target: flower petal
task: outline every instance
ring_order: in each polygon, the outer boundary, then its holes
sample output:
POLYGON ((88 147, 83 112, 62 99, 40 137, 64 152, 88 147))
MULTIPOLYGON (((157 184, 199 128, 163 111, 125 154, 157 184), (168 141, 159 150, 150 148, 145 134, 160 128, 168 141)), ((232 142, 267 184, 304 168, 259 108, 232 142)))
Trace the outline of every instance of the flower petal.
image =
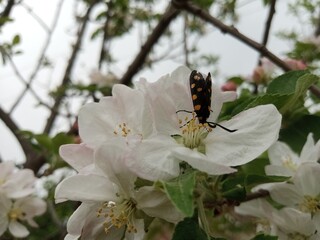
POLYGON ((263 189, 269 191, 271 198, 277 202, 286 206, 295 206, 300 203, 303 199, 303 196, 299 191, 293 184, 283 183, 269 183, 265 184, 259 185, 253 188, 252 191, 257 191, 261 189, 263 189))
POLYGON ((274 165, 281 166, 283 165, 283 161, 288 160, 292 160, 293 163, 297 163, 299 162, 299 158, 297 154, 292 151, 290 147, 286 144, 282 142, 275 142, 268 150, 268 154, 270 161, 271 164, 274 165))
POLYGON ((105 177, 91 174, 93 175, 80 175, 72 176, 63 180, 56 188, 55 192, 55 196, 56 204, 67 200, 86 202, 99 201, 97 202, 106 201, 116 201, 117 199, 116 194, 117 190, 113 183, 105 177))
POLYGON ((115 139, 112 141, 106 142, 98 148, 95 154, 95 164, 104 172, 106 177, 120 188, 122 189, 121 192, 126 193, 131 192, 134 187, 134 183, 137 176, 132 172, 130 170, 126 165, 126 163, 128 156, 127 152, 130 150, 122 139, 115 139))
POLYGON ((173 156, 174 156, 182 161, 184 161, 191 165, 194 168, 212 175, 219 175, 232 173, 237 171, 236 169, 223 165, 220 164, 210 160, 207 156, 198 152, 185 147, 178 147, 173 150, 173 156))
POLYGON ((320 152, 320 146, 315 144, 312 133, 309 133, 307 139, 306 143, 304 145, 300 155, 301 162, 316 162, 319 160, 320 152))
POLYGON ((141 144, 137 145, 132 154, 133 159, 127 162, 127 166, 133 171, 140 177, 151 181, 164 180, 170 179, 179 175, 179 160, 173 157, 171 153, 172 149, 178 145, 172 137, 168 137, 160 135, 143 141, 141 144))
POLYGON ((9 226, 8 228, 10 232, 14 237, 21 238, 27 237, 29 234, 29 232, 27 228, 23 225, 17 221, 10 221, 9 226))
POLYGON ((223 126, 229 129, 237 129, 237 132, 230 133, 218 127, 211 132, 204 141, 206 145, 206 154, 208 158, 217 163, 229 166, 235 166, 244 164, 256 158, 266 150, 277 140, 281 123, 281 115, 273 105, 261 105, 242 112, 228 121, 219 123, 223 126))
POLYGON ((165 220, 169 222, 176 223, 182 220, 185 217, 179 212, 178 212, 176 208, 168 198, 164 192, 157 190, 152 186, 147 186, 139 189, 135 195, 135 199, 137 203, 137 208, 142 210, 148 215, 152 217, 157 217, 165 220))
POLYGON ((301 164, 297 171, 296 175, 293 178, 293 182, 297 188, 302 192, 300 193, 304 195, 315 196, 319 196, 320 192, 320 183, 319 185, 320 179, 320 164, 316 163, 310 163, 305 163, 301 164))
POLYGON ((79 172, 84 170, 84 168, 89 166, 89 165, 93 164, 93 150, 85 145, 86 144, 67 144, 60 147, 59 152, 60 156, 72 167, 77 171, 79 172))

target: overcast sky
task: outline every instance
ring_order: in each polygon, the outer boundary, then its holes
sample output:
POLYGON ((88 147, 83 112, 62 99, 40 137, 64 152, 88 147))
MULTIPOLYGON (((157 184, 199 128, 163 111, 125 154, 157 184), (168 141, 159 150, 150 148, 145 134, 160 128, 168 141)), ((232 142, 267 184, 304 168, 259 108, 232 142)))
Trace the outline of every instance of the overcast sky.
MULTIPOLYGON (((208 27, 209 34, 200 40, 198 47, 203 51, 220 55, 219 68, 219 75, 216 81, 220 84, 225 77, 233 75, 249 75, 257 62, 258 54, 247 46, 230 36, 225 35, 212 27, 208 27)), ((61 81, 64 70, 69 54, 74 32, 74 23, 73 14, 75 5, 73 0, 63 2, 63 10, 47 54, 54 64, 50 70, 41 71, 36 80, 35 89, 39 95, 49 103, 45 93, 47 89, 51 89, 61 81)), ((20 56, 14 57, 14 61, 22 75, 26 78, 30 75, 38 58, 42 46, 45 40, 46 35, 43 29, 28 12, 25 7, 15 7, 12 16, 16 21, 5 26, 1 34, 1 39, 8 42, 15 34, 19 33, 23 39, 20 48, 23 52, 20 56)), ((261 41, 267 14, 267 10, 262 8, 261 1, 239 0, 241 6, 238 8, 240 19, 236 26, 238 30, 257 41, 261 41)), ((31 95, 27 95, 12 116, 23 129, 38 132, 42 131, 48 112, 42 107, 37 107, 36 102, 31 95)), ((273 35, 283 29, 289 30, 300 25, 289 15, 286 6, 290 0, 277 1, 276 15, 273 22, 270 40, 267 47, 273 52, 280 55, 287 51, 290 46, 286 43, 273 35)), ((11 66, 7 65, 0 70, 0 103, 2 108, 9 110, 23 86, 13 72, 11 66)), ((113 46, 113 51, 120 60, 113 70, 120 78, 133 57, 138 50, 137 30, 133 30, 124 38, 113 46)), ((87 81, 91 70, 97 68, 96 64, 101 42, 85 40, 84 45, 86 50, 81 52, 74 74, 74 78, 80 81, 87 81)), ((13 160, 21 162, 24 157, 14 138, 0 120, 0 155, 3 160, 13 160)), ((49 1, 37 0, 25 0, 24 2, 50 27, 58 1, 54 0, 49 1)), ((164 61, 151 69, 139 72, 137 78, 144 77, 153 81, 172 71, 181 64, 171 61, 164 61)), ((61 125, 57 122, 57 130, 65 130, 67 125, 61 125)), ((300 29, 305 34, 309 34, 308 29, 300 29)), ((203 67, 201 71, 208 72, 203 67)))

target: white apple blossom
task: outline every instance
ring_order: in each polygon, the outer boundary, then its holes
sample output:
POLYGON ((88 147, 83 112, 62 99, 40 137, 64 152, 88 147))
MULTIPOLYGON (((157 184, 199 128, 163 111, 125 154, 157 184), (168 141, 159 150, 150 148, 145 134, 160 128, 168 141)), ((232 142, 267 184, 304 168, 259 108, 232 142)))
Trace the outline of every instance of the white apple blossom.
MULTIPOLYGON (((193 106, 189 84, 189 77, 191 72, 188 68, 180 67, 171 74, 161 78, 158 82, 151 84, 145 82, 138 85, 147 95, 153 111, 155 130, 156 134, 144 139, 140 145, 135 149, 135 154, 136 160, 129 162, 130 166, 140 177, 151 180, 166 179, 176 176, 179 172, 179 165, 183 160, 193 167, 197 169, 211 174, 218 175, 230 173, 237 170, 230 167, 244 164, 254 159, 266 150, 277 140, 281 122, 281 115, 273 105, 263 105, 246 110, 235 116, 231 120, 219 122, 219 124, 226 128, 237 131, 231 133, 219 127, 212 129, 205 124, 199 124, 195 115, 190 113, 177 112, 181 110, 193 111, 193 106)), ((236 93, 223 92, 213 84, 212 88, 211 105, 212 111, 208 119, 209 122, 217 122, 218 116, 224 102, 234 100, 236 93)))
POLYGON ((266 184, 261 185, 254 188, 254 191, 259 189, 263 189, 268 190, 272 199, 277 202, 285 206, 294 208, 302 212, 308 213, 312 215, 312 220, 320 231, 320 168, 320 164, 316 163, 308 162, 310 163, 304 163, 300 165, 295 174, 289 182, 274 183, 266 184))
POLYGON ((317 231, 315 223, 311 219, 311 214, 302 212, 292 208, 283 208, 278 211, 273 213, 273 221, 277 227, 277 235, 279 240, 320 240, 320 235, 317 231))
POLYGON ((267 200, 263 199, 255 199, 250 201, 242 203, 237 207, 235 207, 235 212, 241 215, 254 217, 257 228, 256 229, 257 234, 262 232, 265 234, 273 236, 277 236, 279 240, 298 240, 302 239, 309 240, 317 240, 320 236, 317 232, 316 223, 312 221, 311 214, 302 212, 295 209, 286 207, 279 210, 273 207, 267 200))
POLYGON ((128 149, 125 142, 120 139, 114 139, 101 145, 94 151, 94 162, 101 171, 98 175, 96 171, 77 174, 64 180, 57 186, 55 196, 56 202, 61 202, 67 200, 81 201, 82 204, 70 219, 68 226, 69 235, 67 239, 77 239, 82 232, 86 232, 89 235, 100 236, 104 231, 105 237, 118 236, 111 239, 120 239, 125 234, 127 239, 142 239, 144 234, 143 223, 143 216, 158 217, 166 220, 170 222, 178 222, 183 216, 177 211, 163 192, 151 186, 146 186, 136 189, 134 184, 137 177, 126 166, 128 149))
POLYGON ((29 231, 21 222, 27 222, 30 226, 34 227, 38 226, 36 222, 32 219, 36 216, 42 215, 46 210, 46 202, 39 198, 31 196, 18 199, 19 200, 12 200, 3 195, 0 195, 0 236, 8 229, 9 231, 14 237, 21 238, 25 237, 29 235, 29 231))
POLYGON ((317 162, 320 157, 320 140, 315 144, 312 133, 309 133, 307 139, 299 156, 292 150, 290 148, 287 144, 279 141, 274 144, 269 148, 268 153, 269 158, 271 164, 265 167, 265 171, 267 175, 286 176, 290 176, 294 175, 297 169, 302 163, 307 162, 317 162))
POLYGON ((136 89, 132 89, 126 86, 119 84, 115 84, 112 90, 112 96, 102 98, 99 103, 90 103, 86 105, 80 110, 79 117, 79 133, 82 140, 89 147, 93 149, 97 147, 106 140, 110 140, 110 138, 121 138, 128 143, 139 141, 152 133, 152 124, 151 113, 149 107, 146 102, 143 93, 136 89))
POLYGON ((277 233, 277 228, 274 222, 273 221, 273 213, 277 210, 275 209, 274 209, 270 203, 264 199, 259 198, 253 200, 241 203, 239 206, 235 207, 235 211, 236 213, 244 216, 248 216, 255 217, 256 227, 256 232, 262 232, 266 234, 275 236, 277 233))
POLYGON ((36 179, 32 170, 28 169, 24 169, 20 170, 16 168, 14 162, 10 161, 0 163, 0 194, 5 194, 9 198, 19 198, 27 196, 31 194, 35 191, 34 184, 36 179))

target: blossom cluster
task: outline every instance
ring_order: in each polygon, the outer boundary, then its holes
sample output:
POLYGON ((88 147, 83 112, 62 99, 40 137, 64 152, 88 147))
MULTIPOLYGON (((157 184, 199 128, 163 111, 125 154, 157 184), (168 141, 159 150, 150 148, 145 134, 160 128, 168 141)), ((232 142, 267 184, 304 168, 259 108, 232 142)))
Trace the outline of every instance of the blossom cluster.
POLYGON ((32 170, 26 169, 17 169, 12 161, 0 163, 0 236, 4 234, 8 230, 16 238, 23 238, 29 236, 29 230, 22 223, 26 222, 33 227, 38 227, 37 223, 32 219, 35 217, 41 215, 46 211, 46 202, 40 198, 36 196, 35 182, 36 178, 32 170))
POLYGON ((235 209, 238 214, 256 217, 257 225, 257 231, 276 236, 281 240, 298 239, 320 239, 320 165, 318 161, 320 157, 320 140, 315 144, 312 134, 309 134, 306 142, 301 152, 300 156, 293 152, 288 145, 282 142, 275 143, 268 151, 269 158, 271 164, 266 166, 265 170, 267 175, 280 176, 288 177, 287 181, 275 183, 268 183, 256 186, 251 190, 255 192, 262 190, 267 190, 270 195, 270 199, 257 199, 243 203, 235 209))
POLYGON ((161 221, 162 230, 156 234, 171 236, 174 226, 185 218, 185 214, 177 208, 158 182, 171 182, 189 170, 201 172, 209 176, 216 176, 236 173, 238 167, 255 159, 277 141, 281 123, 281 116, 275 106, 270 104, 257 106, 241 112, 230 119, 219 121, 219 114, 224 103, 236 100, 236 93, 228 91, 223 92, 214 84, 212 84, 210 117, 206 121, 215 124, 200 123, 194 111, 193 99, 197 96, 191 96, 189 78, 191 71, 185 67, 180 67, 173 72, 152 83, 142 79, 137 82, 134 89, 119 84, 113 85, 112 96, 104 97, 97 103, 89 103, 82 108, 79 114, 79 132, 82 143, 65 145, 60 148, 60 156, 77 171, 76 175, 66 178, 57 186, 55 194, 56 203, 68 200, 80 201, 81 205, 70 218, 67 225, 68 234, 66 239, 105 239, 107 235, 111 239, 142 239, 155 221, 161 221))

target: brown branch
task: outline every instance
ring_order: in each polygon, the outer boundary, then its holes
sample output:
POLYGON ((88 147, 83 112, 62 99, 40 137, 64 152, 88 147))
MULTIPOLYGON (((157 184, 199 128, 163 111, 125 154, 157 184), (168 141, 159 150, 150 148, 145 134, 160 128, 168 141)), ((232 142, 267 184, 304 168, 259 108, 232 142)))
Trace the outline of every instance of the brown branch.
POLYGON ((51 113, 47 120, 47 122, 44 129, 44 133, 50 133, 51 130, 53 126, 55 120, 58 115, 59 109, 63 99, 65 95, 65 91, 61 90, 71 82, 70 77, 72 71, 81 46, 82 41, 88 22, 90 14, 97 1, 94 1, 88 8, 86 13, 82 21, 82 25, 79 32, 78 31, 77 39, 73 47, 73 50, 69 59, 63 78, 59 88, 61 91, 55 98, 54 100, 55 100, 51 113))
MULTIPOLYGON (((287 64, 278 57, 271 52, 263 45, 255 41, 238 31, 235 27, 226 25, 217 19, 210 15, 207 11, 202 9, 191 3, 187 0, 173 0, 173 5, 179 9, 183 9, 191 13, 205 21, 210 23, 221 30, 223 33, 227 33, 259 52, 260 52, 261 56, 265 56, 267 58, 276 65, 286 72, 292 70, 287 64)), ((314 94, 320 99, 320 90, 316 86, 312 86, 308 89, 314 94)))
MULTIPOLYGON (((263 46, 267 46, 267 45, 269 38, 270 31, 271 27, 271 22, 272 24, 273 17, 276 11, 275 9, 276 1, 277 0, 272 0, 270 4, 269 12, 267 20, 265 25, 265 29, 263 37, 262 44, 263 46)), ((259 61, 259 65, 261 65, 261 55, 260 53, 259 61)))
MULTIPOLYGON (((2 13, 1 11, 0 18, 8 18, 15 3, 15 0, 8 0, 8 2, 4 10, 3 11, 2 13)), ((6 22, 1 22, 0 25, 0 27, 4 25, 3 24, 6 22)))
POLYGON ((113 5, 113 2, 111 1, 107 3, 107 9, 108 7, 106 14, 106 18, 104 26, 104 32, 102 42, 101 51, 100 49, 99 66, 99 70, 101 70, 102 64, 105 59, 106 53, 106 44, 108 40, 109 36, 109 27, 112 13, 111 13, 113 5))
POLYGON ((291 70, 289 66, 279 58, 268 50, 265 46, 255 41, 238 31, 235 27, 226 25, 217 19, 212 16, 205 10, 193 4, 188 1, 182 0, 174 0, 173 3, 177 8, 186 10, 191 13, 205 21, 210 23, 221 30, 223 33, 227 33, 254 49, 261 53, 261 55, 266 57, 276 64, 278 66, 285 71, 291 70))
POLYGON ((16 123, 13 120, 8 113, 6 113, 0 106, 0 118, 3 122, 13 134, 19 143, 26 157, 26 160, 31 159, 33 159, 39 156, 39 155, 33 148, 29 141, 26 140, 20 132, 20 130, 16 123))
POLYGON ((270 195, 268 191, 266 190, 261 189, 259 190, 256 192, 255 192, 248 194, 243 202, 244 202, 260 198, 264 198, 269 196, 270 195))
POLYGON ((123 76, 121 80, 120 80, 122 84, 129 85, 131 82, 132 78, 140 69, 144 63, 147 56, 150 52, 152 48, 155 44, 160 38, 163 34, 169 25, 172 21, 174 19, 177 17, 180 11, 174 7, 170 4, 167 8, 165 12, 162 16, 157 25, 149 36, 147 40, 141 48, 141 50, 128 68, 126 73, 123 76))

